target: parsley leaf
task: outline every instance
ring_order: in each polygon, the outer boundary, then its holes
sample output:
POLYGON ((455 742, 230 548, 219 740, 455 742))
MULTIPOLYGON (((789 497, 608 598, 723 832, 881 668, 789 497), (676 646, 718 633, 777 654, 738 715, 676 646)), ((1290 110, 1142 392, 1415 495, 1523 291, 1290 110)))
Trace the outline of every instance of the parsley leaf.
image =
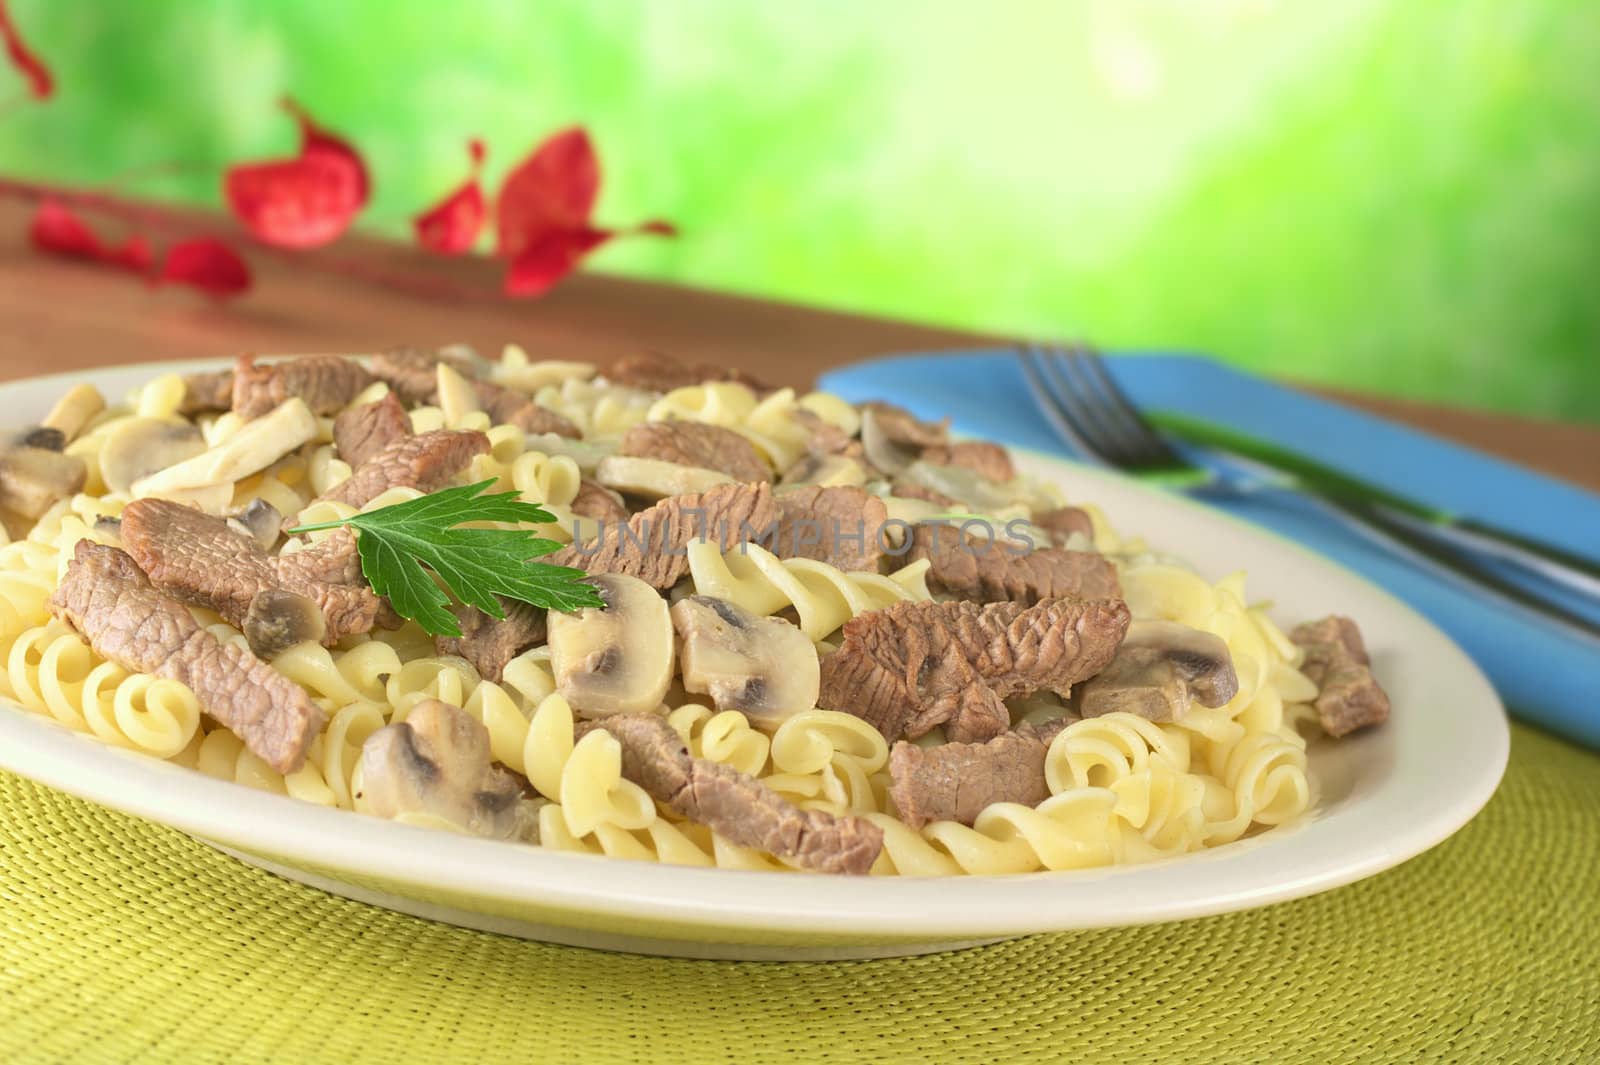
POLYGON ((458 621, 448 608, 453 594, 456 599, 499 619, 505 616, 499 597, 562 611, 605 605, 595 589, 583 581, 584 570, 530 561, 563 546, 528 529, 461 527, 467 523, 486 522, 548 525, 557 519, 538 505, 521 501, 515 492, 484 494, 493 480, 448 489, 339 520, 292 528, 291 534, 348 526, 358 531, 357 546, 363 574, 375 592, 389 599, 397 614, 418 622, 430 635, 461 636, 458 621))

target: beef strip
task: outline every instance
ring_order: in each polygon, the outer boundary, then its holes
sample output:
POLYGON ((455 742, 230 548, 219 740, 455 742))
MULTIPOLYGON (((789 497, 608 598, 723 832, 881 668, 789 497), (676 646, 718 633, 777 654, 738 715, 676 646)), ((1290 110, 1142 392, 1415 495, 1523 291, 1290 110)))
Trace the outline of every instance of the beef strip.
POLYGON ((882 830, 864 818, 799 809, 754 778, 715 761, 693 757, 679 735, 663 718, 652 714, 621 714, 579 727, 582 733, 600 727, 617 739, 622 748, 622 774, 679 815, 706 826, 731 843, 763 851, 819 873, 867 874, 882 849, 882 830))
POLYGON ((862 410, 870 410, 878 427, 891 442, 920 453, 923 449, 945 445, 948 440, 948 418, 936 423, 922 421, 903 408, 883 401, 869 401, 861 405, 862 410))
POLYGON ((806 451, 812 455, 829 455, 846 453, 853 448, 859 452, 860 445, 852 435, 808 409, 797 407, 790 411, 790 417, 806 431, 806 451))
POLYGON ((580 481, 578 492, 569 506, 576 515, 611 524, 625 523, 630 515, 620 495, 596 482, 585 479, 580 481))
POLYGON ((185 393, 177 412, 187 417, 204 413, 227 411, 232 405, 234 371, 230 369, 212 372, 184 375, 185 393))
POLYGON ((546 610, 523 602, 501 598, 500 603, 506 617, 497 619, 475 608, 466 607, 456 613, 463 634, 459 637, 440 636, 436 638, 436 649, 440 655, 457 655, 467 660, 482 678, 497 682, 502 679, 504 668, 515 656, 546 641, 546 610))
POLYGON ((928 582, 930 589, 979 602, 1011 601, 1028 604, 1061 597, 1102 598, 1121 595, 1116 569, 1106 557, 1094 552, 1081 552, 1050 546, 1023 552, 1024 545, 1008 540, 997 529, 995 542, 965 535, 960 528, 945 524, 920 524, 915 527, 906 562, 929 559, 928 582))
POLYGON ((985 479, 996 482, 1010 482, 1016 475, 1009 453, 1001 445, 980 441, 963 441, 954 443, 935 445, 924 448, 919 455, 922 460, 935 465, 961 467, 975 472, 985 479))
POLYGON ((396 441, 413 435, 410 420, 402 403, 393 391, 379 400, 341 411, 335 419, 333 428, 335 447, 339 458, 355 469, 396 441))
POLYGON ((242 418, 252 419, 268 413, 290 398, 300 397, 316 415, 332 415, 346 406, 365 388, 373 382, 373 376, 354 359, 330 355, 305 356, 259 366, 248 356, 240 356, 233 375, 232 410, 242 418))
POLYGON ((1323 730, 1329 735, 1337 738, 1359 729, 1384 722, 1390 714, 1390 700, 1372 672, 1362 636, 1355 622, 1345 616, 1331 615, 1320 620, 1299 625, 1290 634, 1292 640, 1307 652, 1301 671, 1320 688, 1315 704, 1323 730))
POLYGON ((922 421, 901 407, 881 401, 871 401, 862 405, 863 410, 870 410, 879 429, 889 441, 912 452, 924 461, 935 465, 960 467, 971 470, 990 481, 1007 482, 1015 478, 1015 471, 1008 451, 1000 445, 983 441, 950 442, 948 438, 948 418, 935 423, 922 421))
POLYGON ((721 471, 737 481, 772 481, 773 475, 771 469, 752 443, 738 432, 718 426, 688 421, 643 422, 624 433, 619 448, 620 455, 652 458, 681 465, 721 471))
POLYGON ((308 749, 325 724, 325 716, 303 689, 246 650, 221 642, 200 626, 185 606, 155 590, 128 553, 84 539, 78 543, 63 580, 50 601, 51 611, 80 631, 96 653, 128 669, 178 681, 193 690, 202 710, 238 735, 248 749, 281 774, 293 772, 303 764, 308 749))
POLYGON ((160 591, 184 602, 213 609, 232 625, 242 628, 252 603, 264 593, 286 591, 310 600, 321 610, 327 627, 323 642, 330 646, 343 636, 370 631, 378 618, 381 600, 361 578, 354 537, 346 531, 302 552, 285 556, 269 554, 254 538, 231 526, 226 520, 168 500, 146 498, 130 502, 122 513, 121 540, 123 547, 160 591))
POLYGON ((1054 599, 1026 607, 1016 603, 906 602, 856 616, 844 626, 841 647, 821 660, 820 706, 859 715, 890 740, 919 737, 938 725, 946 725, 947 738, 956 742, 987 741, 1008 729, 1010 718, 1002 699, 1044 689, 1066 696, 1072 685, 1100 671, 1111 659, 1129 624, 1129 610, 1121 599, 1054 599))
POLYGON ((706 382, 724 381, 742 384, 758 393, 769 390, 766 385, 744 371, 703 362, 690 365, 659 353, 643 353, 617 359, 601 371, 601 376, 613 384, 661 393, 706 382))
POLYGON ((378 379, 384 381, 403 402, 412 406, 433 402, 437 392, 437 364, 444 362, 468 378, 476 377, 480 368, 477 360, 463 352, 432 350, 403 347, 376 354, 371 361, 371 373, 378 379))
POLYGON ((474 387, 483 410, 488 413, 492 424, 511 424, 529 433, 539 434, 548 433, 571 438, 579 438, 581 433, 577 426, 560 414, 536 403, 529 396, 510 388, 487 381, 476 380, 474 387))
POLYGON ((1034 525, 1051 534, 1057 545, 1064 544, 1073 534, 1080 534, 1092 541, 1094 534, 1093 522, 1088 512, 1080 507, 1065 506, 1035 513, 1030 520, 1034 525))
POLYGON ((892 783, 889 792, 900 818, 915 830, 932 821, 954 821, 970 826, 982 810, 996 802, 1009 802, 1035 807, 1050 796, 1045 774, 1045 755, 1053 738, 1070 723, 1064 717, 1038 726, 1027 724, 982 743, 948 743, 927 748, 903 741, 893 744, 889 764, 892 783))
POLYGON ((461 351, 402 348, 378 354, 372 359, 372 373, 405 402, 414 405, 438 402, 437 367, 441 364, 449 366, 471 381, 481 409, 490 416, 491 425, 512 424, 530 433, 548 433, 575 438, 581 435, 577 427, 563 416, 539 405, 522 392, 481 378, 487 363, 461 351))
POLYGON ((467 468, 473 458, 490 450, 487 437, 482 432, 462 430, 435 430, 395 440, 355 469, 352 476, 333 488, 321 499, 361 507, 390 487, 405 486, 427 493, 443 487, 454 477, 467 468))
POLYGON ((672 496, 632 516, 625 525, 608 525, 599 539, 568 546, 544 559, 551 564, 579 567, 592 574, 605 572, 632 575, 660 590, 667 590, 687 573, 688 565, 685 549, 690 542, 701 538, 713 540, 724 550, 746 540, 760 538, 777 522, 778 512, 771 486, 762 482, 718 486, 702 493, 672 496))
POLYGON ((774 553, 783 558, 809 558, 825 562, 845 572, 876 572, 883 554, 882 527, 887 518, 887 508, 881 499, 861 488, 852 486, 804 486, 778 494, 779 521, 774 553))
POLYGON ((324 538, 298 551, 272 556, 273 563, 281 577, 287 582, 316 582, 343 585, 364 585, 355 532, 347 527, 333 530, 324 538))

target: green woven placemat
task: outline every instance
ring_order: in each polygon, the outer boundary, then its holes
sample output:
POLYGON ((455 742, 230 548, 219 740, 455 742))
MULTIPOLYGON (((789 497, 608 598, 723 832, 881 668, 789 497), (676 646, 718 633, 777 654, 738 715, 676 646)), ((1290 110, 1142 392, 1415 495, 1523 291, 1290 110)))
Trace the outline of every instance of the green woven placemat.
POLYGON ((965 952, 880 962, 786 965, 661 960, 548 946, 446 927, 329 896, 240 864, 184 836, 0 774, 0 1061, 490 1061, 545 1062, 726 1061, 1308 1063, 1313 1062, 1600 1062, 1600 757, 1518 726, 1506 782, 1484 813, 1448 843, 1382 876, 1321 896, 1247 913, 1163 926, 1042 936, 965 952))

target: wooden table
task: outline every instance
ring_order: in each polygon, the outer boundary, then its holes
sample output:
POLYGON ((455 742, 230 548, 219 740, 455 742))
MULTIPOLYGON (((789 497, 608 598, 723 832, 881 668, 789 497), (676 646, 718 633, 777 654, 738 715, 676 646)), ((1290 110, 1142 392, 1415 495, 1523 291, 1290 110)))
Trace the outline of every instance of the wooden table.
MULTIPOLYGON (((480 259, 439 260, 408 246, 352 237, 331 249, 294 257, 259 249, 248 250, 257 286, 243 299, 217 306, 184 291, 158 291, 99 267, 38 255, 23 239, 31 209, 26 203, 0 202, 0 379, 139 361, 202 357, 239 352, 370 351, 401 343, 467 342, 488 353, 513 340, 536 355, 599 361, 644 349, 745 368, 775 383, 804 386, 828 368, 875 354, 1003 342, 1000 338, 664 285, 596 276, 576 276, 539 301, 512 301, 499 296, 500 265, 480 259)), ((1600 430, 1425 405, 1340 392, 1341 400, 1600 490, 1600 430)), ((181 226, 229 230, 221 220, 185 214, 181 226)))

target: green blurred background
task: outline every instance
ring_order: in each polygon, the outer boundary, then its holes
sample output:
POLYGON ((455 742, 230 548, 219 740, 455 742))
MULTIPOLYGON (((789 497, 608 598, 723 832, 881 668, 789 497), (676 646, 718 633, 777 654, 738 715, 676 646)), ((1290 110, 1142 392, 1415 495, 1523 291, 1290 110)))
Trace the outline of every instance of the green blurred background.
MULTIPOLYGON (((684 228, 680 241, 620 241, 591 261, 598 269, 998 332, 1085 335, 1106 346, 1198 349, 1281 375, 1419 398, 1584 420, 1600 420, 1600 9, 1586 0, 1411 0, 927 3, 553 0, 488 2, 283 0, 259 2, 11 0, 13 17, 58 73, 59 94, 47 107, 11 109, 0 123, 0 171, 90 185, 166 162, 189 168, 120 185, 137 194, 216 204, 222 164, 291 150, 294 127, 272 104, 287 91, 364 149, 377 183, 364 225, 393 233, 463 176, 468 135, 488 139, 492 181, 549 130, 574 121, 592 128, 606 164, 601 220, 670 217, 684 228)), ((0 99, 20 84, 0 70, 0 99)))

